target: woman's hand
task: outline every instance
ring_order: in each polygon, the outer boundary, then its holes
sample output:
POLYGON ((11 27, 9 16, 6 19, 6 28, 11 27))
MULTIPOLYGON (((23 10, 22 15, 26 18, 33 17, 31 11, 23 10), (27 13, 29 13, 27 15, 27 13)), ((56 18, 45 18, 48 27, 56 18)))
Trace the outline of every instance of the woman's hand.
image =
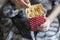
POLYGON ((30 6, 30 1, 28 0, 14 0, 15 4, 15 5, 18 9, 25 8, 30 6))
POLYGON ((50 14, 47 18, 47 21, 38 28, 38 30, 45 31, 47 31, 50 27, 50 25, 53 21, 60 13, 60 4, 55 7, 54 8, 50 14))
POLYGON ((39 27, 38 28, 39 31, 48 31, 48 30, 50 27, 50 21, 47 20, 46 22, 39 27))

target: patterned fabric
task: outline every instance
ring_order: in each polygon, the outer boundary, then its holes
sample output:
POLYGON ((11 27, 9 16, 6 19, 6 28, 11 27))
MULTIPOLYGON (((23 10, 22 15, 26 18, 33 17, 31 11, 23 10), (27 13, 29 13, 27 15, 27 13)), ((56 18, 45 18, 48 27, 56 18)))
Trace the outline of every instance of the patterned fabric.
POLYGON ((6 17, 10 18, 15 17, 18 13, 19 10, 15 9, 17 10, 13 10, 16 8, 10 4, 6 4, 8 5, 4 6, 3 11, 2 9, 4 17, 6 17))
POLYGON ((26 17, 25 12, 23 10, 19 10, 12 8, 13 6, 12 7, 10 3, 9 5, 4 6, 2 10, 3 13, 2 13, 4 17, 1 17, 0 22, 0 26, 2 26, 3 33, 4 35, 4 39, 7 39, 5 38, 9 36, 6 36, 10 33, 8 32, 11 31, 13 27, 15 27, 18 29, 20 35, 24 37, 24 38, 28 38, 31 39, 30 30, 31 32, 30 28, 31 29, 29 26, 29 24, 26 17), (10 11, 10 9, 11 9, 11 10, 10 11), (14 26, 14 25, 15 25, 16 26, 14 26), (6 30, 5 31, 5 29, 6 29, 6 30))

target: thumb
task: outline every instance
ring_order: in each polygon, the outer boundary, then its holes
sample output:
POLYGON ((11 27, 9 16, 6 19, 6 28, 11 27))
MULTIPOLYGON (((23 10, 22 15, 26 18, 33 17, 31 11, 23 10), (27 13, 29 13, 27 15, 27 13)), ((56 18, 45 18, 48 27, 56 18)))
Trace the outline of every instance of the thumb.
POLYGON ((30 5, 30 2, 26 0, 27 1, 21 0, 22 3, 27 7, 31 6, 30 5))
POLYGON ((30 2, 29 0, 24 0, 24 3, 25 1, 28 5, 30 2))

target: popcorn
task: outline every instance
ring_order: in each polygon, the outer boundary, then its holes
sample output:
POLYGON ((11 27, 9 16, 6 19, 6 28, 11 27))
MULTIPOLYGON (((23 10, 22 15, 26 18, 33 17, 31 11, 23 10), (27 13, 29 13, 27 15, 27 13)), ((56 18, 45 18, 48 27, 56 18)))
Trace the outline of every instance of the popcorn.
POLYGON ((28 18, 28 20, 30 24, 32 31, 37 31, 37 27, 41 27, 39 26, 44 23, 46 20, 44 16, 44 9, 42 5, 43 4, 36 4, 38 5, 34 5, 28 8, 26 8, 26 14, 28 18))

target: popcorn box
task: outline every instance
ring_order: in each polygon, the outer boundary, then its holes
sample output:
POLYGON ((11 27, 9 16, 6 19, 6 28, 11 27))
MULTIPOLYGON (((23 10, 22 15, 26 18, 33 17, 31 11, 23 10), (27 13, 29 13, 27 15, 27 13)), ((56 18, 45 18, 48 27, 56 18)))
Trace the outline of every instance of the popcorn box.
POLYGON ((37 4, 35 5, 34 5, 28 8, 26 8, 26 13, 28 20, 30 24, 30 28, 31 26, 32 31, 37 31, 37 28, 41 26, 40 25, 44 23, 46 20, 45 16, 44 15, 44 9, 42 5, 43 4, 37 4))

